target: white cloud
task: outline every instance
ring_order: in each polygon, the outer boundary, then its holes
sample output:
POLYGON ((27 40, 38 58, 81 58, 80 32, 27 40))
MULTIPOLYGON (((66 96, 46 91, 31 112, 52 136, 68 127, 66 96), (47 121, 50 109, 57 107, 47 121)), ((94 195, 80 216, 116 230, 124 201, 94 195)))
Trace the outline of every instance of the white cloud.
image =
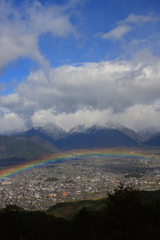
POLYGON ((119 122, 130 128, 137 130, 139 130, 145 127, 146 126, 156 126, 160 127, 159 118, 160 120, 160 112, 157 112, 156 109, 159 105, 158 101, 153 104, 146 104, 148 105, 142 104, 136 104, 133 106, 126 109, 125 112, 124 112, 117 114, 112 115, 112 117, 111 119, 119 122))
POLYGON ((1 97, 1 103, 3 106, 4 107, 9 108, 9 109, 16 106, 20 104, 21 100, 19 96, 17 95, 19 94, 13 93, 15 94, 10 94, 5 96, 1 96, 0 99, 1 97))
POLYGON ((24 124, 24 120, 15 114, 13 113, 5 113, 4 117, 2 118, 0 118, 0 132, 2 132, 12 130, 21 128, 24 124))
POLYGON ((123 26, 119 26, 113 29, 107 33, 103 34, 102 37, 102 38, 106 39, 110 38, 112 39, 117 39, 115 40, 120 39, 121 39, 123 35, 124 36, 127 32, 131 31, 131 27, 130 27, 126 25, 121 25, 123 26))
POLYGON ((153 15, 143 16, 145 15, 140 15, 130 14, 125 20, 121 21, 118 22, 118 24, 132 23, 135 24, 142 24, 150 21, 157 20, 151 16, 153 15))
POLYGON ((100 35, 101 37, 105 39, 117 40, 121 40, 124 35, 130 31, 132 31, 136 26, 140 26, 148 22, 157 20, 159 20, 154 18, 150 15, 147 16, 141 15, 130 14, 127 18, 121 21, 119 21, 115 24, 118 25, 107 33, 101 34, 100 35))
POLYGON ((160 109, 160 102, 159 104, 158 102, 153 105, 147 105, 137 104, 133 106, 128 108, 124 111, 119 113, 113 113, 112 109, 108 109, 101 111, 97 110, 93 111, 89 110, 79 110, 75 113, 65 114, 66 113, 55 115, 54 114, 51 109, 47 110, 43 110, 36 112, 32 118, 32 121, 34 125, 39 124, 45 124, 49 122, 51 122, 59 124, 63 127, 69 129, 78 124, 89 124, 87 123, 96 124, 94 123, 100 124, 104 124, 109 121, 115 121, 129 128, 137 130, 149 125, 152 126, 160 126, 159 122, 160 116, 160 111, 157 111, 157 109, 160 109))
POLYGON ((27 9, 28 18, 28 22, 29 28, 30 29, 37 35, 39 35, 46 32, 51 32, 54 36, 63 37, 67 36, 70 33, 75 33, 75 30, 73 26, 70 22, 69 15, 65 14, 63 11, 63 7, 59 6, 49 5, 44 6, 39 2, 34 2, 32 6, 31 7, 27 9))
POLYGON ((55 37, 65 37, 69 34, 76 34, 76 30, 70 21, 70 14, 66 12, 65 5, 60 6, 52 5, 54 4, 42 5, 39 1, 34 1, 31 5, 27 4, 21 6, 21 8, 16 8, 11 2, 1 1, 0 4, 0 55, 4 57, 0 59, 0 70, 9 63, 21 57, 27 57, 31 58, 39 63, 44 69, 48 68, 49 63, 44 59, 39 50, 38 41, 39 36, 44 33, 49 32, 55 37))
POLYGON ((49 80, 41 69, 31 74, 22 82, 16 88, 17 93, 0 97, 0 103, 2 107, 8 108, 8 110, 27 120, 29 125, 31 122, 31 118, 37 113, 41 111, 50 111, 58 120, 58 116, 65 116, 66 119, 73 114, 88 112, 92 117, 95 113, 107 111, 113 116, 118 116, 136 106, 156 106, 152 110, 158 114, 159 105, 156 104, 160 99, 159 93, 160 89, 159 78, 160 80, 160 59, 151 55, 151 53, 142 52, 136 55, 132 61, 109 61, 97 63, 86 63, 80 66, 64 66, 51 69, 49 75, 49 80))

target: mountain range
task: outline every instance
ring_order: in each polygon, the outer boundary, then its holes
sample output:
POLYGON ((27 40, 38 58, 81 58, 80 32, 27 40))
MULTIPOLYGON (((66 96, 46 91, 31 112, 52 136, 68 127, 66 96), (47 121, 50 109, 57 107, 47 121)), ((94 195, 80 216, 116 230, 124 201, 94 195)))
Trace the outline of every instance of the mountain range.
MULTIPOLYGON (((141 141, 146 140, 157 133, 160 132, 160 125, 159 127, 150 125, 146 125, 135 131, 120 124, 114 121, 109 121, 104 124, 98 123, 99 122, 90 121, 89 123, 85 124, 79 124, 69 129, 66 129, 54 123, 50 123, 43 125, 34 125, 33 128, 42 132, 51 137, 55 140, 57 140, 71 134, 75 132, 79 133, 83 133, 87 132, 88 129, 96 125, 102 128, 115 129, 120 131, 124 133, 138 142, 143 142, 141 141)), ((3 135, 9 136, 10 135, 16 135, 20 133, 28 131, 29 130, 31 130, 25 126, 20 128, 12 130, 5 131, 1 131, 0 134, 3 135)))
POLYGON ((87 124, 89 125, 78 125, 67 131, 61 127, 55 124, 49 124, 42 126, 36 126, 29 130, 20 132, 20 130, 14 132, 14 135, 7 135, 9 136, 0 135, 0 159, 23 158, 29 159, 34 158, 38 158, 56 153, 60 151, 76 149, 89 149, 102 148, 125 147, 131 147, 139 145, 151 146, 155 146, 160 147, 160 132, 154 135, 147 139, 147 140, 131 129, 128 128, 115 122, 109 122, 104 125, 93 124, 95 125, 87 124))
POLYGON ((126 147, 136 146, 137 142, 123 133, 118 130, 113 129, 101 128, 97 129, 97 125, 96 127, 92 126, 94 127, 90 129, 85 133, 74 133, 64 138, 57 140, 56 144, 59 148, 61 150, 81 149, 85 149, 102 148, 109 148, 121 146, 126 147))

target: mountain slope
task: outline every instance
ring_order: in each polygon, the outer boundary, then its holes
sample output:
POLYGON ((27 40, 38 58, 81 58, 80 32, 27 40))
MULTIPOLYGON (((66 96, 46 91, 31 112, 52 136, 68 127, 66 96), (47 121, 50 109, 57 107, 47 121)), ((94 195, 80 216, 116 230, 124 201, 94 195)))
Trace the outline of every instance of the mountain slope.
POLYGON ((25 138, 30 138, 34 136, 38 136, 47 141, 50 143, 55 145, 56 141, 51 137, 44 133, 34 128, 33 128, 29 130, 20 134, 20 136, 27 137, 25 138))
POLYGON ((36 126, 33 128, 51 137, 55 140, 57 140, 65 136, 66 136, 67 131, 63 128, 56 124, 52 123, 48 123, 48 124, 41 126, 43 125, 39 126, 36 126))
POLYGON ((147 140, 148 139, 156 134, 160 131, 160 127, 152 126, 145 126, 145 127, 138 131, 138 134, 143 137, 143 138, 147 140))
POLYGON ((131 129, 124 126, 114 121, 110 121, 106 123, 105 126, 106 127, 110 129, 116 129, 120 131, 125 134, 139 143, 143 141, 144 140, 142 135, 141 137, 138 133, 137 133, 131 129))
POLYGON ((82 125, 79 124, 75 126, 69 130, 68 135, 75 133, 85 133, 86 131, 86 126, 84 124, 82 125))
POLYGON ((137 133, 131 129, 128 128, 114 121, 110 121, 106 123, 102 125, 103 124, 93 124, 93 122, 91 126, 91 124, 83 125, 78 125, 72 128, 68 133, 68 135, 75 133, 87 133, 91 131, 91 130, 95 128, 98 129, 102 129, 109 130, 113 129, 118 130, 123 133, 125 134, 134 140, 138 143, 142 142, 144 140, 142 136, 141 136, 137 133))
POLYGON ((45 140, 42 138, 36 135, 37 136, 33 136, 29 139, 41 146, 47 149, 53 153, 61 151, 55 146, 55 145, 51 143, 46 140, 45 140))
POLYGON ((155 146, 160 147, 160 132, 150 138, 143 142, 144 145, 151 146, 155 146))
POLYGON ((81 149, 103 148, 116 147, 120 146, 129 147, 133 146, 137 144, 137 142, 121 132, 117 130, 113 129, 102 129, 92 128, 92 131, 91 131, 87 133, 75 133, 70 135, 65 138, 60 139, 56 142, 56 146, 60 149, 62 150, 81 149))
POLYGON ((0 159, 18 158, 22 158, 29 159, 38 158, 42 157, 46 155, 53 154, 53 151, 51 151, 48 149, 42 146, 41 146, 35 142, 32 141, 32 140, 25 138, 20 138, 16 136, 0 136, 0 159))

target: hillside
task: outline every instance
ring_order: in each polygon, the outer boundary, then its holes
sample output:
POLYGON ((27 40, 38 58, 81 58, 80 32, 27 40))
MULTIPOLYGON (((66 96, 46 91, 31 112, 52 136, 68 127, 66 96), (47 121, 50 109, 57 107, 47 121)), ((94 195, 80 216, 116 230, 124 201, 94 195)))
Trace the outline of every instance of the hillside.
POLYGON ((151 137, 142 143, 145 145, 150 146, 155 146, 160 147, 160 132, 156 134, 151 137))
POLYGON ((32 135, 29 139, 34 142, 43 147, 47 149, 53 153, 61 151, 55 146, 55 145, 44 139, 37 135, 33 136, 32 135))
POLYGON ((138 129, 138 134, 144 138, 144 140, 146 140, 157 134, 159 131, 160 133, 160 127, 156 126, 145 126, 145 127, 139 130, 138 129))
POLYGON ((93 129, 92 127, 92 131, 90 128, 90 132, 86 133, 75 133, 70 135, 65 138, 60 139, 56 142, 56 146, 61 150, 81 149, 85 149, 102 148, 109 148, 121 146, 126 147, 136 146, 137 142, 121 132, 117 130, 113 129, 110 130, 106 129, 93 129))
POLYGON ((42 132, 34 128, 31 129, 25 132, 23 132, 20 134, 18 135, 28 138, 30 138, 34 136, 38 136, 52 144, 55 144, 56 142, 53 138, 42 132))
POLYGON ((105 126, 110 129, 115 129, 120 131, 128 136, 139 143, 143 141, 144 140, 143 137, 136 132, 129 128, 125 127, 125 126, 118 123, 114 121, 110 121, 106 123, 105 126))
POLYGON ((114 121, 110 121, 106 123, 102 125, 103 124, 92 124, 94 123, 83 125, 76 125, 75 127, 71 128, 67 135, 70 135, 74 133, 87 133, 91 131, 92 129, 96 129, 113 130, 118 130, 134 140, 138 143, 142 142, 144 140, 142 136, 141 136, 137 133, 131 129, 128 128, 114 121))
POLYGON ((16 136, 1 136, 0 134, 0 159, 20 158, 31 159, 35 158, 39 158, 46 155, 53 154, 53 149, 52 151, 45 147, 30 139, 25 138, 16 136))
POLYGON ((75 202, 71 202, 57 203, 57 204, 50 207, 46 212, 54 215, 54 216, 66 218, 70 219, 74 217, 77 212, 83 208, 81 207, 85 207, 89 210, 92 211, 96 211, 101 210, 106 207, 106 204, 107 198, 101 198, 103 199, 93 200, 83 200, 75 202))

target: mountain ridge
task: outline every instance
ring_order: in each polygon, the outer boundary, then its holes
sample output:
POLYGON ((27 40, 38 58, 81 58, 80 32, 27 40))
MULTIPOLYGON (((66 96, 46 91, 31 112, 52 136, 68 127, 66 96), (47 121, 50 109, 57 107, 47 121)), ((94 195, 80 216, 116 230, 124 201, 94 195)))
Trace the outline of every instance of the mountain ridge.
POLYGON ((154 135, 153 135, 145 141, 141 144, 143 144, 149 146, 153 146, 160 147, 160 132, 158 133, 157 133, 154 135))
POLYGON ((37 127, 15 135, 6 136, 0 135, 0 159, 19 158, 33 159, 34 158, 40 158, 47 155, 52 155, 57 152, 62 151, 76 149, 85 149, 108 148, 120 147, 145 146, 155 146, 160 147, 160 133, 157 133, 148 139, 144 141, 140 141, 139 135, 132 130, 127 128, 126 127, 115 122, 109 122, 104 125, 100 125, 96 124, 92 125, 79 125, 72 128, 71 131, 64 130, 64 132, 62 128, 57 129, 57 125, 51 124, 44 129, 42 127, 37 127), (52 133, 57 136, 55 140, 52 136, 52 133), (56 128, 54 131, 54 125, 56 128), (114 128, 119 128, 119 130, 114 128))
POLYGON ((105 148, 122 146, 127 147, 136 146, 137 142, 129 137, 118 130, 112 129, 110 130, 106 129, 102 129, 100 130, 87 133, 74 133, 64 138, 57 140, 56 146, 61 150, 81 149, 94 148, 105 148))

